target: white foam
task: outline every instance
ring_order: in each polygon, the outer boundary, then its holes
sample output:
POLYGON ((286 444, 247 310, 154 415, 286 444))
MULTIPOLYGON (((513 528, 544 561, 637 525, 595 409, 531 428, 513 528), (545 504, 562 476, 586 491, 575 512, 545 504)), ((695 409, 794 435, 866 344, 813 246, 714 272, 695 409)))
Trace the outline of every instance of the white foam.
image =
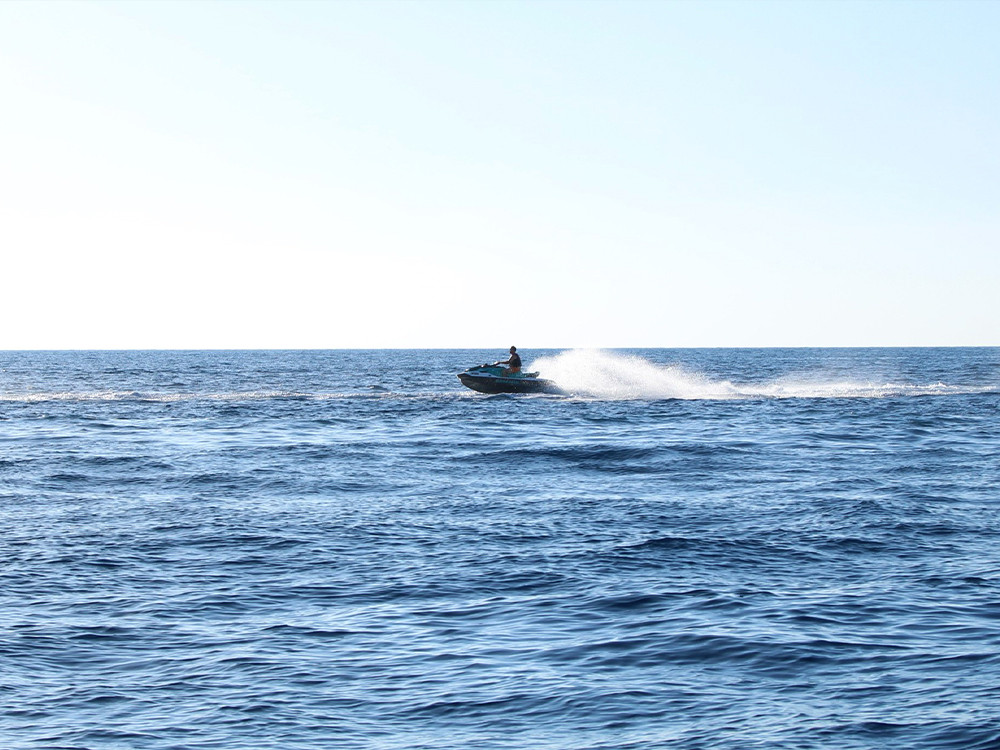
MULTIPOLYGON (((294 391, 276 391, 190 392, 175 393, 120 391, 103 391, 15 392, 0 392, 0 402, 20 403, 73 402, 136 402, 169 403, 206 401, 235 402, 269 401, 286 399, 326 401, 330 400, 353 399, 441 398, 443 393, 425 391, 404 393, 389 391, 300 392, 294 391)), ((455 394, 447 394, 450 399, 455 394)))
POLYGON ((615 354, 592 350, 572 350, 555 356, 542 358, 533 363, 529 369, 539 371, 541 377, 552 380, 567 393, 604 399, 713 399, 738 397, 739 391, 728 381, 710 379, 700 375, 684 371, 680 367, 658 365, 640 357, 615 354))
POLYGON ((567 393, 580 397, 612 400, 647 399, 696 399, 708 400, 806 398, 878 398, 898 396, 943 395, 997 392, 994 386, 978 387, 952 386, 941 383, 922 385, 837 378, 825 378, 821 375, 788 376, 769 382, 737 383, 692 372, 678 365, 660 365, 635 355, 624 355, 595 350, 572 350, 534 361, 529 369, 539 371, 541 377, 552 380, 567 393))
POLYGON ((239 401, 302 397, 306 394, 282 391, 267 391, 212 393, 143 393, 132 391, 86 391, 9 393, 0 393, 0 401, 29 403, 42 402, 101 402, 142 401, 166 403, 199 400, 239 401))

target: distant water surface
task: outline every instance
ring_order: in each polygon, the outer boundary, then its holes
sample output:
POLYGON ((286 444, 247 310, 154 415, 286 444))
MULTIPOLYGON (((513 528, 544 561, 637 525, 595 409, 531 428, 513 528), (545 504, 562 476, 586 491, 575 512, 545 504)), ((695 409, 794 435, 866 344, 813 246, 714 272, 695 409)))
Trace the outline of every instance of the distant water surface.
POLYGON ((562 384, 566 395, 486 396, 462 389, 454 373, 505 356, 504 351, 0 352, 0 745, 10 750, 139 748, 645 750, 656 748, 999 748, 1000 724, 1000 349, 523 351, 525 365, 562 384))

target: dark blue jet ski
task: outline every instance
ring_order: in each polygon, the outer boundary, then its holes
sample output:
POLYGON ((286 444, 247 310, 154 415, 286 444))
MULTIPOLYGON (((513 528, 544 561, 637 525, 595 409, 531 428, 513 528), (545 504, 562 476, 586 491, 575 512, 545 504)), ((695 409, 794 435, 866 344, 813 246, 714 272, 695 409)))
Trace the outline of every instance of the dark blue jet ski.
POLYGON ((553 381, 538 378, 538 372, 528 373, 524 372, 512 373, 504 366, 484 365, 473 367, 457 375, 464 386, 476 391, 489 394, 506 393, 559 393, 560 391, 553 381))

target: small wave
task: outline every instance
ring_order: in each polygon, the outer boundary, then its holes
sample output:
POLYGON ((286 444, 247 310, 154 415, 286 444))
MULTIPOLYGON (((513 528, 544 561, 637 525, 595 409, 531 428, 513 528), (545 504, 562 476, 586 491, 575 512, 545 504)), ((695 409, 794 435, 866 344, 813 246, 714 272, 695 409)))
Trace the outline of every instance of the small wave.
POLYGON ((606 400, 652 400, 675 399, 691 400, 873 398, 919 396, 963 395, 1000 392, 996 386, 956 386, 939 382, 927 385, 803 376, 785 377, 770 382, 740 383, 691 372, 680 366, 658 364, 638 356, 617 354, 593 350, 573 350, 553 356, 540 358, 530 366, 543 377, 555 381, 568 395, 606 400))

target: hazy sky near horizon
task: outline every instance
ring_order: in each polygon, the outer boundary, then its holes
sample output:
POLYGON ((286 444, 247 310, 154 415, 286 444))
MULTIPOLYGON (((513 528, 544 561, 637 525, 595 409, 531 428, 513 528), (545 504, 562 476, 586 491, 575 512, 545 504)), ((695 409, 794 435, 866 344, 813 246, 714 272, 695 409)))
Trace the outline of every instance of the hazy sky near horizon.
POLYGON ((4 274, 0 348, 245 348, 518 347, 1000 345, 1000 2, 500 2, 0 2, 0 249, 4 274))

